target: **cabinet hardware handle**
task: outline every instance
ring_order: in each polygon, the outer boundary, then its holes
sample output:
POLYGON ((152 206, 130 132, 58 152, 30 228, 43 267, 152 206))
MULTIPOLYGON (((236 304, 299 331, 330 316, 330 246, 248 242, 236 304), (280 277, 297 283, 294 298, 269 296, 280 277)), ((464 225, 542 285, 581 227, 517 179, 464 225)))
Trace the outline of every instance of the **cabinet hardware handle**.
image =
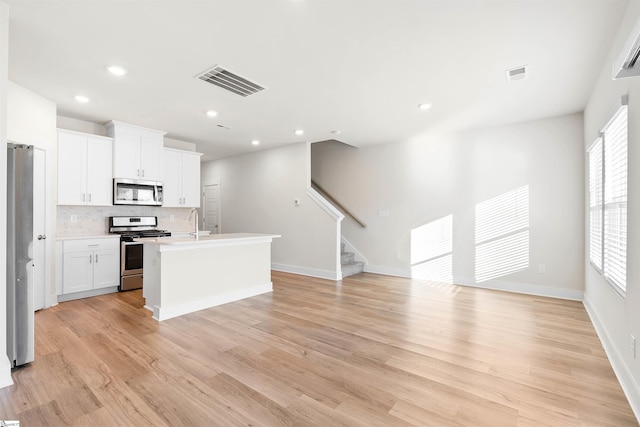
POLYGON ((142 170, 142 177, 146 176, 145 175, 145 172, 143 168, 142 170))
POLYGON ((38 235, 38 240, 44 240, 46 239, 46 235, 38 235))
POLYGON ((96 254, 95 257, 95 263, 98 263, 98 254, 96 254))
POLYGON ((88 196, 88 202, 91 202, 91 193, 89 193, 88 196))
POLYGON ((85 202, 85 193, 82 193, 82 201, 85 202))
POLYGON ((137 176, 140 177, 141 177, 140 170, 141 169, 137 169, 137 176))
POLYGON ((89 258, 89 262, 91 265, 92 261, 92 255, 90 255, 89 258))

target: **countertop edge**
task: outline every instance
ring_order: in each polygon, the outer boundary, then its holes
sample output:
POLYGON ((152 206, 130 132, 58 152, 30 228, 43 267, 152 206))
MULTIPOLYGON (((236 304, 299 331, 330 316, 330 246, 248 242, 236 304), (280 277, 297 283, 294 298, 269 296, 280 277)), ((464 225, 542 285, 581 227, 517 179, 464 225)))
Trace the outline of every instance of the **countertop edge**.
POLYGON ((56 235, 55 240, 59 241, 70 240, 77 240, 100 239, 119 239, 120 237, 119 235, 111 234, 103 234, 105 235, 73 236, 57 236, 56 235))
POLYGON ((144 244, 156 246, 158 250, 162 252, 167 251, 190 250, 188 249, 228 246, 244 244, 272 242, 274 238, 278 238, 282 235, 270 234, 234 233, 221 235, 210 235, 203 239, 187 238, 173 238, 145 239, 136 239, 144 244))

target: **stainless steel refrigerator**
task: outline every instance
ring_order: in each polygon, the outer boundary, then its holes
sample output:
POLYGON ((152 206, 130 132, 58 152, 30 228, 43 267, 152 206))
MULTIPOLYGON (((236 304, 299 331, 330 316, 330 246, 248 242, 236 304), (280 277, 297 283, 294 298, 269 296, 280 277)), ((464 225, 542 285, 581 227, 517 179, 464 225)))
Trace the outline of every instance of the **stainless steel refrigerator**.
POLYGON ((34 361, 34 317, 33 288, 34 276, 33 253, 34 248, 33 233, 33 192, 34 154, 33 146, 8 143, 7 148, 7 259, 7 354, 14 367, 34 361))

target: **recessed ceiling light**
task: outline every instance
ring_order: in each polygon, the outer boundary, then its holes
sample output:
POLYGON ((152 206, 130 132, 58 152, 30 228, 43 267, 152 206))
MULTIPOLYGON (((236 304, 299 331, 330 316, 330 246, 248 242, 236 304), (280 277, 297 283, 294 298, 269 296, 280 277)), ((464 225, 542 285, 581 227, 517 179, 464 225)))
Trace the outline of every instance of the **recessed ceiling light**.
POLYGON ((304 130, 300 129, 296 129, 294 133, 299 136, 304 134, 304 130))
POLYGON ((433 106, 430 104, 426 103, 422 103, 417 106, 422 110, 427 110, 431 108, 433 106))
POLYGON ((255 139, 251 141, 251 144, 255 146, 259 145, 260 143, 260 141, 259 140, 255 140, 255 139))
POLYGON ((76 101, 80 103, 87 103, 89 102, 89 98, 83 95, 76 95, 75 98, 76 101))
POLYGON ((210 110, 206 112, 206 114, 207 116, 212 118, 217 116, 219 114, 216 111, 210 110))
POLYGON ((127 72, 128 71, 124 68, 120 66, 114 65, 110 66, 107 66, 106 69, 112 74, 118 76, 122 76, 126 74, 127 72))
POLYGON ((334 130, 330 132, 334 135, 338 135, 342 133, 342 131, 338 130, 334 130))

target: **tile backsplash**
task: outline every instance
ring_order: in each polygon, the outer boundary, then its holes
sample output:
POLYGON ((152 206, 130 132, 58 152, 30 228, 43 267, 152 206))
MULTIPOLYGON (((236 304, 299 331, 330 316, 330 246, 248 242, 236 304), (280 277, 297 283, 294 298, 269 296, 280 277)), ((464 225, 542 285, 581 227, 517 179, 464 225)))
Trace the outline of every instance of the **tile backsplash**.
POLYGON ((194 225, 193 220, 188 220, 192 208, 171 208, 139 206, 57 206, 57 237, 74 237, 103 235, 108 233, 108 217, 113 216, 158 216, 158 228, 174 232, 193 232, 194 225), (71 221, 74 216, 75 222, 71 221))

